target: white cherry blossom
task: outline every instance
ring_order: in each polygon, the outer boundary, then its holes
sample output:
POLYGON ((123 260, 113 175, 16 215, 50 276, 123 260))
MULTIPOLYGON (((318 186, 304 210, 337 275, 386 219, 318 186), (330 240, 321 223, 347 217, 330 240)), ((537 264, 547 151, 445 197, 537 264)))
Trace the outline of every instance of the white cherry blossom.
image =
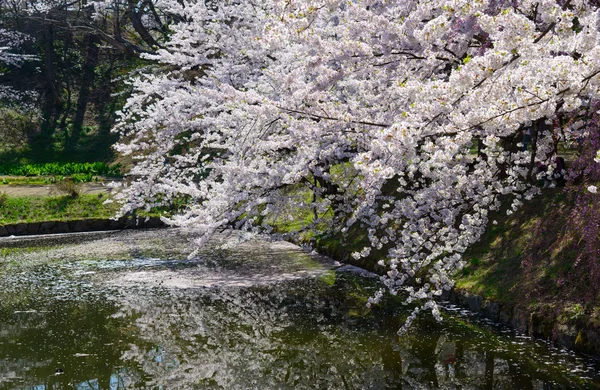
MULTIPOLYGON (((116 130, 122 135, 117 151, 135 158, 130 183, 121 194, 122 212, 165 205, 185 199, 187 206, 167 221, 199 233, 198 246, 215 232, 229 228, 282 236, 278 223, 291 217, 308 221, 285 233, 292 237, 306 230, 343 234, 355 228, 368 232, 369 246, 353 254, 355 259, 383 252, 388 273, 382 277, 391 293, 406 292, 409 300, 421 302, 414 314, 426 308, 438 317, 435 299, 454 284, 454 275, 464 264, 461 254, 481 236, 488 224, 488 211, 499 209, 501 198, 514 199, 512 211, 540 191, 534 184, 537 161, 551 166, 555 141, 553 121, 558 115, 578 115, 587 102, 598 97, 600 67, 598 7, 589 1, 526 0, 517 2, 497 0, 466 1, 450 0, 418 1, 253 0, 213 2, 198 1, 164 2, 182 22, 172 25, 171 41, 151 57, 164 65, 132 80, 135 92, 123 110, 116 130), (523 133, 528 127, 533 135, 532 150, 522 150, 523 133)), ((579 133, 572 128, 561 129, 561 140, 574 140, 579 133)), ((376 303, 382 295, 377 294, 369 303, 376 303)))

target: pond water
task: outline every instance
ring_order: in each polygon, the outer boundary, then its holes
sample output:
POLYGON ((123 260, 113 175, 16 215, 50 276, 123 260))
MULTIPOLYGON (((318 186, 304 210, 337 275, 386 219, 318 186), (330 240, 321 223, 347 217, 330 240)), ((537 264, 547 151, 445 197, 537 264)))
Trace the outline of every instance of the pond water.
POLYGON ((291 244, 255 241, 233 246, 230 238, 221 237, 192 259, 186 259, 186 239, 175 229, 164 230, 97 233, 0 240, 0 389, 300 389, 304 388, 333 389, 395 388, 410 389, 543 389, 600 388, 600 367, 597 362, 493 324, 454 307, 447 307, 443 324, 422 315, 408 334, 398 338, 396 334, 408 311, 396 300, 388 296, 383 304, 370 310, 365 305, 367 299, 379 286, 378 279, 360 270, 307 254, 291 244))

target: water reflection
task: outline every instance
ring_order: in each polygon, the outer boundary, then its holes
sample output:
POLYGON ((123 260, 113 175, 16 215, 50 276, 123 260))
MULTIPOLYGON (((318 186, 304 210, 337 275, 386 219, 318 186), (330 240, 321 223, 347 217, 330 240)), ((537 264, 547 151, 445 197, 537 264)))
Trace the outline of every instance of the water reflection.
POLYGON ((128 343, 134 340, 131 329, 123 319, 113 318, 117 308, 98 302, 55 302, 38 300, 39 305, 28 305, 27 310, 19 310, 3 307, 0 316, 0 387, 8 388, 60 389, 85 388, 86 383, 96 383, 95 388, 116 388, 110 384, 120 381, 117 368, 121 356, 128 347, 128 343))
MULTIPOLYGON (((598 387, 597 366, 588 360, 471 318, 455 310, 442 325, 423 317, 409 335, 399 338, 395 335, 405 312, 399 303, 388 298, 384 305, 368 310, 364 303, 378 286, 375 280, 332 269, 333 265, 295 256, 289 247, 270 248, 261 242, 257 262, 252 262, 256 249, 220 253, 220 257, 232 257, 220 263, 210 260, 206 253, 196 260, 178 260, 174 249, 160 260, 147 257, 129 258, 107 247, 105 239, 71 243, 33 252, 5 252, 0 263, 0 388, 53 389, 112 389, 147 388, 170 389, 322 388, 341 389, 384 388, 423 389, 561 389, 598 387), (205 276, 220 277, 220 283, 207 283, 205 276), (111 254, 102 259, 102 250, 111 254)), ((133 246, 151 256, 151 244, 159 247, 155 254, 165 250, 155 233, 132 233, 113 245, 130 254, 133 246)))

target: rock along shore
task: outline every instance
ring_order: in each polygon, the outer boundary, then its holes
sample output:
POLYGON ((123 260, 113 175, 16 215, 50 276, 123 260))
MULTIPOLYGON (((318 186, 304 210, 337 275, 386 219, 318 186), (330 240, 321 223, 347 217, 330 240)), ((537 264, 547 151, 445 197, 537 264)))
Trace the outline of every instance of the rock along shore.
POLYGON ((577 351, 593 355, 595 357, 600 358, 600 327, 580 326, 576 324, 562 324, 549 312, 530 310, 524 307, 528 303, 523 301, 523 306, 515 305, 509 305, 486 299, 480 295, 472 294, 465 290, 452 290, 441 296, 443 300, 468 309, 473 312, 478 313, 491 320, 508 325, 524 333, 534 337, 550 340, 558 344, 577 351))
MULTIPOLYGON (((592 326, 588 324, 576 323, 567 324, 561 323, 553 312, 546 310, 536 310, 528 309, 529 303, 526 299, 516 305, 510 305, 488 299, 481 295, 473 294, 466 290, 453 289, 444 293, 441 299, 479 314, 494 321, 508 325, 524 333, 534 337, 550 340, 558 344, 577 351, 592 355, 600 360, 600 326, 592 326)), ((363 258, 358 261, 342 250, 335 252, 322 247, 318 248, 321 253, 341 262, 353 265, 381 275, 388 270, 380 266, 372 259, 363 258)))

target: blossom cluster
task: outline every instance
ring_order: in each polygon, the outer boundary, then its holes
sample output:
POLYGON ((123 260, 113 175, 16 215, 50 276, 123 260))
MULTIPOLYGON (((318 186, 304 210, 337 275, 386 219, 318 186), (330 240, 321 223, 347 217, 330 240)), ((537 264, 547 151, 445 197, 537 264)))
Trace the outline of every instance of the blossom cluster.
POLYGON ((464 266, 463 252, 481 237, 487 225, 489 212, 499 209, 502 199, 512 200, 511 212, 540 191, 534 186, 537 162, 550 166, 558 141, 574 139, 582 127, 557 128, 555 119, 580 110, 597 97, 600 80, 599 7, 584 0, 461 1, 455 0, 419 1, 255 0, 214 2, 190 1, 160 3, 181 21, 171 26, 170 43, 150 57, 164 65, 131 80, 135 91, 120 114, 118 152, 132 156, 136 163, 130 173, 131 181, 121 194, 122 212, 167 205, 185 198, 188 207, 166 221, 199 233, 198 246, 218 230, 235 229, 276 235, 278 219, 306 211, 313 219, 295 231, 315 229, 343 233, 356 226, 368 232, 369 246, 354 254, 355 259, 371 255, 372 250, 385 252, 383 281, 391 293, 405 293, 409 302, 422 302, 415 312, 426 308, 439 318, 436 298, 453 286, 455 273, 464 266), (531 133, 531 149, 522 145, 524 132, 531 133))
POLYGON ((5 29, 0 27, 0 63, 11 66, 20 66, 24 61, 34 59, 34 56, 23 54, 16 52, 26 41, 30 40, 30 37, 17 31, 5 29))

